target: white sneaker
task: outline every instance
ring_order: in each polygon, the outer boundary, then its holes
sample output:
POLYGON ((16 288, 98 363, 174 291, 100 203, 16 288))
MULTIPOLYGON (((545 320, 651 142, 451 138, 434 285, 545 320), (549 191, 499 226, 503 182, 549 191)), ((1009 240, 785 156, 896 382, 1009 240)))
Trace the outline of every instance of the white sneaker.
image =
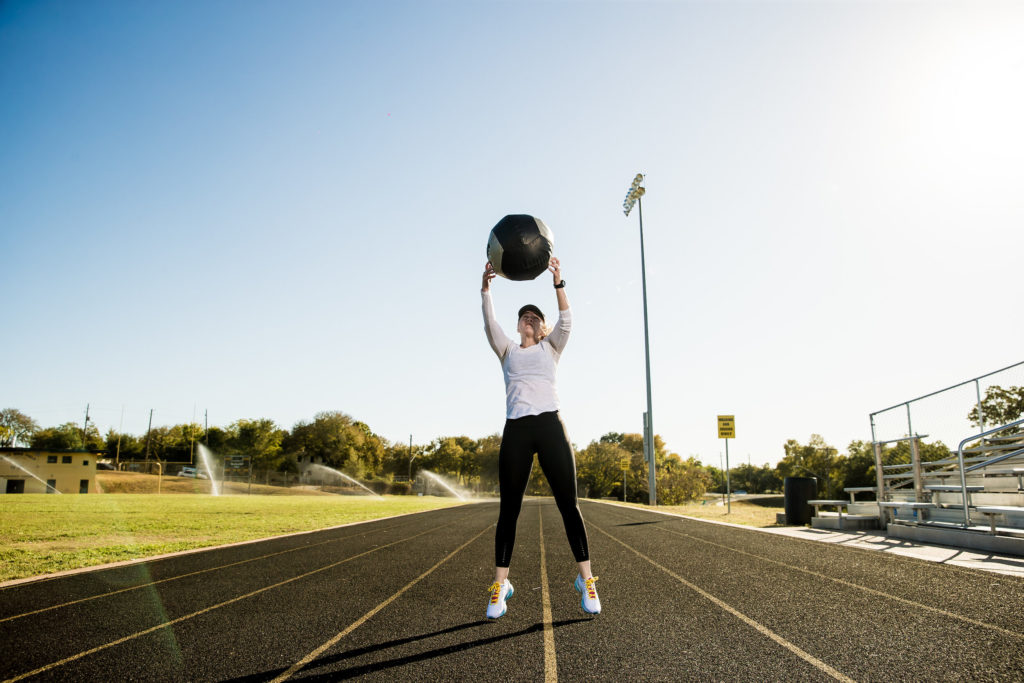
POLYGON ((601 604, 596 589, 596 582, 599 577, 594 577, 585 580, 578 574, 574 584, 575 590, 581 594, 581 607, 585 613, 594 614, 599 614, 601 611, 601 604))
POLYGON ((498 619, 506 613, 507 609, 506 601, 513 595, 514 591, 512 584, 507 579, 502 583, 494 582, 489 589, 489 599, 486 614, 487 619, 498 619))

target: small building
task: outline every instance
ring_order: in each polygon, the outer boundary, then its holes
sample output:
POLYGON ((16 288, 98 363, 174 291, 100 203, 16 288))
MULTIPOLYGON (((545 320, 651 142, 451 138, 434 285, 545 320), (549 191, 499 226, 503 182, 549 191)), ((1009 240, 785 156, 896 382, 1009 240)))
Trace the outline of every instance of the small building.
POLYGON ((60 493, 64 494, 87 493, 99 493, 96 482, 97 461, 104 451, 98 450, 56 450, 13 447, 0 447, 0 494, 23 493, 60 493))

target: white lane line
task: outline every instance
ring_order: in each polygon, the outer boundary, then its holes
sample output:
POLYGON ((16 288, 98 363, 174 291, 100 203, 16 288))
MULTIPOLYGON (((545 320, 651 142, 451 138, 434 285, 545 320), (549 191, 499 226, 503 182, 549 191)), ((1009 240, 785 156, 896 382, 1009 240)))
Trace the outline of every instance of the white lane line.
POLYGON ((976 626, 992 630, 1004 635, 1024 639, 1024 633, 1009 630, 1002 627, 957 614, 944 609, 931 606, 835 577, 742 550, 687 534, 673 529, 655 526, 660 530, 739 554, 774 564, 819 578, 826 579, 847 587, 854 588, 887 599, 899 602, 915 608, 930 611, 940 615, 976 626))
POLYGON ((396 519, 407 516, 463 507, 468 504, 460 504, 447 507, 417 511, 351 522, 320 528, 280 534, 267 537, 246 540, 212 546, 206 546, 150 556, 89 566, 29 577, 8 580, 0 583, 0 591, 30 583, 39 584, 85 573, 95 573, 142 564, 147 564, 188 555, 281 539, 297 536, 306 535, 348 527, 396 519))
POLYGON ((558 679, 556 654, 553 630, 552 615, 549 586, 547 573, 543 526, 542 507, 538 506, 540 525, 540 565, 543 612, 545 683, 556 683, 558 679))
POLYGON ((286 680, 313 661, 323 653, 372 617, 412 587, 477 539, 484 533, 494 526, 490 525, 450 553, 444 558, 365 614, 342 631, 309 653, 279 676, 273 679, 272 683, 278 683, 286 680))
POLYGON ((4 683, 10 683, 43 673, 59 667, 89 655, 174 625, 264 592, 313 575, 338 566, 350 561, 438 530, 454 522, 431 528, 407 538, 386 544, 291 578, 264 587, 248 593, 177 618, 107 643, 76 654, 6 680, 4 683))
POLYGON ((739 619, 824 673, 844 683, 855 683, 853 679, 845 675, 787 640, 765 626, 747 616, 718 598, 685 579, 597 526, 590 527, 596 529, 613 540, 686 586, 725 611, 739 619))
POLYGON ((370 533, 377 533, 394 528, 388 527, 384 529, 368 531, 362 533, 335 539, 331 539, 247 559, 161 579, 99 594, 42 608, 32 611, 6 617, 0 619, 1 623, 53 610, 112 596, 177 580, 237 566, 297 551, 310 549, 322 545, 346 540, 370 533))
MULTIPOLYGON (((373 529, 340 538, 333 538, 248 559, 195 571, 120 589, 38 609, 33 611, 0 618, 1 623, 94 600, 153 586, 164 583, 237 566, 289 553, 306 550, 330 543, 334 543, 355 538, 371 533, 379 533, 397 528, 397 526, 390 526, 379 529, 373 529)), ((313 531, 303 532, 253 541, 246 541, 209 549, 219 549, 288 537, 338 529, 367 523, 360 521, 313 531)), ((371 521, 382 521, 421 513, 414 512, 371 521)), ((191 550, 166 556, 168 557, 199 552, 191 550)))

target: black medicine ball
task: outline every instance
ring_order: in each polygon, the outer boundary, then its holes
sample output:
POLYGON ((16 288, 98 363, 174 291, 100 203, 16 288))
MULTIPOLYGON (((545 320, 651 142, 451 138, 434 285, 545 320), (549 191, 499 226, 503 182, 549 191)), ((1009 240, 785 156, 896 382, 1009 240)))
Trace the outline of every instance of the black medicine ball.
POLYGON ((553 234, 543 221, 532 216, 519 214, 506 216, 498 222, 490 232, 487 248, 487 256, 497 274, 511 280, 532 280, 547 269, 553 252, 553 234))

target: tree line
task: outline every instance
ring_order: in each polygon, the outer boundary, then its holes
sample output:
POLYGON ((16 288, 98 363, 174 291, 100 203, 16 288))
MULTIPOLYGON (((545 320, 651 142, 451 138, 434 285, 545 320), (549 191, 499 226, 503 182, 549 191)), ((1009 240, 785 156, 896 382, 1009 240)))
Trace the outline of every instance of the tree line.
MULTIPOLYGON (((223 427, 187 423, 153 428, 141 436, 109 430, 104 436, 91 421, 41 428, 32 418, 11 407, 0 412, 0 446, 22 445, 40 449, 96 449, 122 461, 194 462, 197 445, 203 444, 218 456, 243 455, 250 459, 254 469, 298 473, 304 463, 319 462, 362 481, 399 482, 423 468, 453 479, 461 486, 484 493, 498 490, 499 433, 476 439, 466 436, 444 436, 424 444, 394 443, 374 433, 367 424, 339 411, 322 412, 285 430, 268 418, 241 419, 223 427)), ((815 433, 805 444, 791 438, 783 446, 783 456, 775 466, 742 464, 729 470, 730 489, 756 493, 781 492, 785 477, 816 477, 819 495, 835 499, 845 487, 876 485, 874 453, 872 443, 854 439, 843 454, 815 433)), ((575 447, 580 495, 593 498, 612 497, 641 503, 649 500, 647 471, 641 434, 610 432, 582 448, 575 447)), ((658 502, 665 505, 679 504, 726 490, 726 475, 722 469, 701 462, 698 455, 683 457, 667 450, 661 436, 654 436, 658 502)), ((987 391, 981 414, 986 425, 1006 424, 1024 415, 1024 387, 992 387, 987 391)), ((884 463, 910 462, 910 444, 903 441, 883 447, 884 463)), ((921 459, 930 461, 951 457, 950 449, 939 441, 920 444, 921 459)), ((534 467, 527 490, 532 496, 550 493, 539 466, 534 467)), ((976 425, 980 423, 976 406, 967 417, 976 425)))

